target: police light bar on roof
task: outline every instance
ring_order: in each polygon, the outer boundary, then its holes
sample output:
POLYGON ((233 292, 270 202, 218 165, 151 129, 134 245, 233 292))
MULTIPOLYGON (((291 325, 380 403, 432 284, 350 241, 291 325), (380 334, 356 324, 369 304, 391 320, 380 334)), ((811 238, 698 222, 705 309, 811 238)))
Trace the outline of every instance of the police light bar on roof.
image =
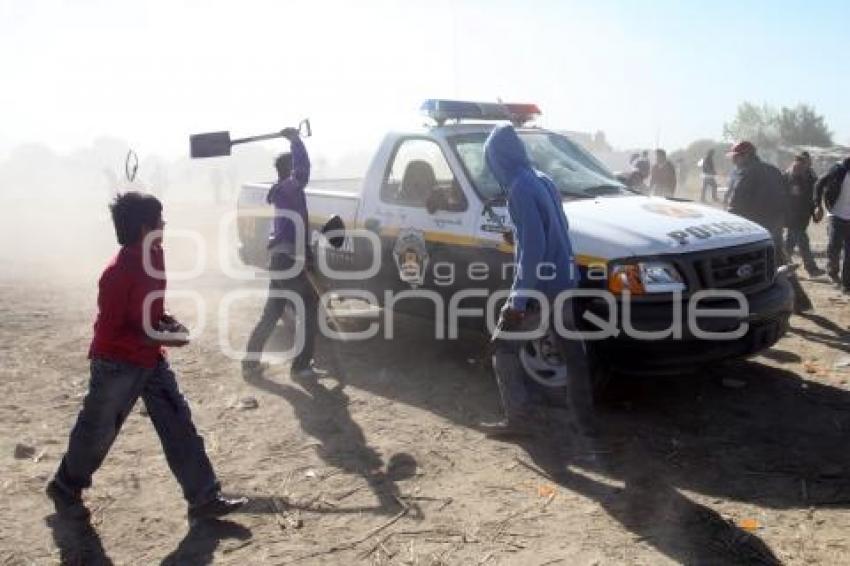
POLYGON ((504 105, 508 110, 512 117, 511 120, 516 124, 522 125, 543 114, 536 104, 524 103, 505 103, 504 105))
POLYGON ((421 112, 435 121, 438 125, 442 125, 448 120, 479 120, 488 121, 492 120, 499 121, 505 120, 510 121, 517 126, 523 125, 537 116, 541 115, 539 108, 533 104, 525 104, 513 103, 509 104, 497 103, 488 103, 435 99, 427 99, 421 107, 421 112))

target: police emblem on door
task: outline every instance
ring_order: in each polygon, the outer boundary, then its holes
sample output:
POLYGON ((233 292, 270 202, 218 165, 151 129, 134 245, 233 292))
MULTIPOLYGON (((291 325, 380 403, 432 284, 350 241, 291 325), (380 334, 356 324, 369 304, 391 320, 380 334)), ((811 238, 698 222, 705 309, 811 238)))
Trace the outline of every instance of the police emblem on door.
POLYGON ((430 259, 422 231, 413 229, 404 229, 399 234, 393 250, 393 255, 401 280, 415 288, 424 284, 425 275, 430 259))

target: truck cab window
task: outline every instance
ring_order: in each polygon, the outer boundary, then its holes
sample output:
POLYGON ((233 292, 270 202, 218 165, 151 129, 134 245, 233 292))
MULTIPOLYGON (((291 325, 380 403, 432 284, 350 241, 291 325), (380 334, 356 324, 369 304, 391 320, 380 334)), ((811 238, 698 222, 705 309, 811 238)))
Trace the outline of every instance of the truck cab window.
MULTIPOLYGON (((566 137, 558 134, 536 130, 520 130, 519 135, 525 146, 532 165, 551 179, 565 198, 583 198, 599 196, 622 196, 631 194, 601 162, 566 137)), ((502 197, 506 194, 487 167, 484 158, 484 145, 488 135, 484 132, 453 136, 450 141, 455 151, 476 191, 486 200, 502 197)))
POLYGON ((440 147, 434 141, 423 139, 408 139, 399 143, 380 192, 380 199, 385 202, 405 206, 427 208, 429 203, 438 202, 440 210, 461 211, 466 209, 467 203, 462 191, 440 147))

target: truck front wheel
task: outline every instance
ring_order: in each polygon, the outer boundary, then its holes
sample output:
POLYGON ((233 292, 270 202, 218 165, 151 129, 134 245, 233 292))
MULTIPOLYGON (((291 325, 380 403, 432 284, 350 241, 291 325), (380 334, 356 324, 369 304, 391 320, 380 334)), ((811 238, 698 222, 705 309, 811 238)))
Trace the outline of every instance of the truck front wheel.
POLYGON ((548 403, 558 406, 568 406, 574 402, 570 397, 583 396, 588 397, 595 403, 602 403, 608 396, 614 375, 610 368, 602 362, 591 345, 580 346, 576 344, 566 345, 561 338, 551 331, 541 338, 524 342, 520 347, 518 353, 519 366, 524 373, 526 382, 529 387, 543 396, 548 403), (572 380, 583 379, 586 374, 589 383, 584 384, 572 380))

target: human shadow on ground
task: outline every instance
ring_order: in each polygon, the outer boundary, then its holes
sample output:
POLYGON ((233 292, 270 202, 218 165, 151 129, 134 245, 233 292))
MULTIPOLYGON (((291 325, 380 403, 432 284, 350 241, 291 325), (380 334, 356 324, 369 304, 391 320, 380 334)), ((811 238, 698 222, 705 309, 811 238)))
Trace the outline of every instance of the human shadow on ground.
POLYGON ((826 333, 813 331, 793 326, 788 330, 806 340, 824 345, 841 351, 845 353, 850 353, 850 331, 843 328, 824 316, 809 313, 805 313, 800 316, 822 328, 826 333))
POLYGON ((798 354, 784 350, 780 350, 775 348, 771 348, 760 353, 761 356, 776 362, 783 363, 799 363, 803 360, 798 354))
POLYGON ((518 439, 517 443, 528 455, 532 463, 525 466, 549 481, 597 502, 610 516, 635 535, 672 559, 682 564, 781 564, 779 560, 759 537, 724 519, 717 511, 697 502, 680 492, 668 477, 665 460, 636 446, 625 445, 621 454, 607 453, 612 446, 604 440, 584 438, 568 432, 568 427, 555 427, 533 438, 518 439), (643 466, 634 464, 643 460, 643 466))
MULTIPOLYGON (((349 399, 342 382, 329 388, 315 378, 302 379, 294 381, 301 387, 274 381, 263 376, 245 374, 246 382, 261 390, 281 397, 291 405, 303 431, 318 441, 317 453, 326 464, 348 473, 358 475, 363 478, 379 502, 376 508, 336 509, 332 512, 360 512, 369 511, 387 514, 395 514, 404 508, 397 482, 413 476, 418 465, 413 457, 405 453, 394 454, 388 461, 385 469, 383 460, 376 450, 369 445, 361 427, 354 421, 349 410, 349 399)), ((274 505, 260 506, 274 509, 274 505)))
MULTIPOLYGON (((777 563, 777 559, 757 535, 725 520, 719 512, 683 493, 688 490, 704 498, 738 501, 775 509, 804 509, 820 505, 850 506, 850 453, 846 449, 846 436, 850 426, 850 392, 813 381, 804 381, 792 372, 752 362, 735 362, 691 376, 627 379, 618 384, 620 403, 598 409, 601 426, 599 437, 579 439, 566 424, 546 439, 519 443, 537 468, 560 485, 597 502, 621 525, 673 560, 686 563, 777 563), (744 386, 724 386, 723 377, 733 377, 744 386), (597 478, 624 486, 616 490, 597 478)), ((338 355, 350 361, 345 377, 348 385, 394 401, 425 409, 458 425, 472 428, 483 418, 492 418, 499 410, 495 384, 487 366, 481 360, 487 338, 473 335, 455 342, 434 341, 432 324, 412 319, 392 342, 378 339, 365 343, 337 344, 338 355), (417 355, 409 354, 414 343, 417 355)))
POLYGON ((222 540, 233 539, 244 541, 251 539, 251 531, 247 528, 231 521, 214 519, 210 519, 197 522, 190 526, 189 530, 176 549, 163 559, 161 563, 162 566, 175 566, 188 564, 197 565, 211 564, 214 559, 214 554, 222 540))
POLYGON ((45 518, 45 522, 50 529, 55 543, 60 550, 60 564, 70 566, 111 566, 113 562, 106 553, 98 533, 89 520, 75 520, 63 518, 55 513, 45 518))
POLYGON ((804 313, 798 316, 800 316, 810 321, 833 334, 838 338, 843 338, 848 343, 850 343, 850 330, 843 328, 828 318, 824 316, 812 313, 804 313))

